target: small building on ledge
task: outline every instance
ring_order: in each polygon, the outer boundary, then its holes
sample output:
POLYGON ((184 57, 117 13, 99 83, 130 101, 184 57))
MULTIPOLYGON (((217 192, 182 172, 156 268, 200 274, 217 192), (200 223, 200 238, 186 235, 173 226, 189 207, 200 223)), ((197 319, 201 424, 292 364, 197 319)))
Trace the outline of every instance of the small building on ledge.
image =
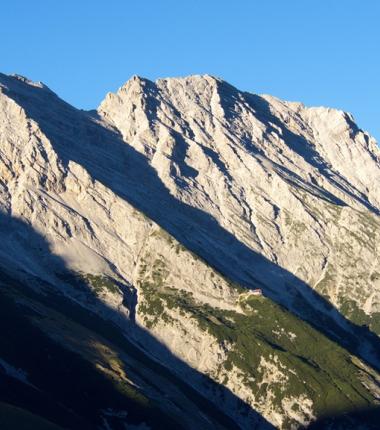
POLYGON ((250 291, 250 295, 261 296, 262 296, 263 292, 262 294, 262 289, 255 289, 250 291))

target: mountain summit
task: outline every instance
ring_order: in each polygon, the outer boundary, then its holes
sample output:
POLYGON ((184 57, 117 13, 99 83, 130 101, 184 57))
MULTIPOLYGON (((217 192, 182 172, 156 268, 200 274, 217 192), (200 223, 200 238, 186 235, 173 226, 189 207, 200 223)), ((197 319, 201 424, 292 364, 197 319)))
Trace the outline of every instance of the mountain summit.
POLYGON ((337 428, 377 428, 376 410, 380 396, 380 265, 378 259, 380 236, 380 151, 374 139, 356 125, 350 114, 329 108, 307 108, 303 104, 242 92, 220 79, 208 75, 150 81, 135 75, 114 94, 109 93, 96 111, 84 112, 71 106, 42 84, 21 77, 0 75, 0 318, 2 325, 0 348, 0 376, 4 381, 0 402, 0 414, 16 428, 22 420, 35 420, 37 428, 101 429, 146 428, 258 429, 337 428))

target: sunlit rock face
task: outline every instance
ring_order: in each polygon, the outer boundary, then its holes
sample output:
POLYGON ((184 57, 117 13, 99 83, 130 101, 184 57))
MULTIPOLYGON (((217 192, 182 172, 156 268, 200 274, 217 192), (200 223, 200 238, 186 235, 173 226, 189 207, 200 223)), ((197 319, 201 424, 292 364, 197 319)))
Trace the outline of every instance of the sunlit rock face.
MULTIPOLYGON (((97 329, 91 328, 96 351, 77 341, 59 323, 36 324, 43 333, 89 362, 95 360, 105 377, 131 384, 166 416, 187 428, 299 428, 324 417, 374 406, 379 396, 380 284, 379 244, 380 228, 380 152, 374 139, 358 128, 350 114, 327 108, 308 108, 301 104, 240 91, 223 81, 208 75, 152 81, 134 76, 115 94, 109 93, 96 111, 79 111, 63 101, 47 87, 18 76, 0 75, 0 264, 2 272, 26 285, 41 297, 55 292, 106 323, 111 320, 148 361, 141 360, 141 368, 108 337, 106 346, 97 329), (172 376, 196 391, 199 401, 190 396, 185 387, 150 369, 149 360, 158 360, 172 376), (206 410, 200 405, 205 397, 213 406, 206 410)), ((102 425, 117 429, 125 414, 113 415, 99 407, 94 413, 102 425)), ((40 306, 19 297, 13 288, 14 299, 33 309, 40 306)), ((0 369, 14 369, 0 351, 0 369)), ((41 304, 40 314, 48 312, 51 322, 59 317, 41 304)), ((11 291, 6 276, 0 289, 11 291)), ((140 419, 139 424, 152 427, 152 421, 140 419)), ((71 321, 73 314, 60 310, 71 321)))
MULTIPOLYGON (((321 293, 339 308, 343 299, 352 299, 358 307, 368 314, 379 311, 378 289, 373 279, 378 277, 379 267, 376 258, 378 249, 380 194, 379 150, 374 139, 357 127, 350 114, 327 108, 306 108, 302 104, 285 102, 270 96, 260 96, 239 91, 225 82, 207 75, 176 79, 163 79, 154 83, 134 76, 115 94, 109 94, 99 108, 100 115, 120 131, 126 143, 142 154, 170 193, 185 204, 198 209, 212 217, 220 226, 249 248, 290 272, 321 293)), ((278 285, 274 293, 286 294, 278 285)), ((250 267, 250 271, 255 274, 255 267, 250 267)))

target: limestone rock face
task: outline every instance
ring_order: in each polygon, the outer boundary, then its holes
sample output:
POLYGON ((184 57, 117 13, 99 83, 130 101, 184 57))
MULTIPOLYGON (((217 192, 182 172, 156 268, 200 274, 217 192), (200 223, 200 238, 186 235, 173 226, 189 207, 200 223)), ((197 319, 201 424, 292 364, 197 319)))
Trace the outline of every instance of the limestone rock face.
MULTIPOLYGON (((167 189, 179 200, 210 215, 221 227, 249 248, 297 277, 322 294, 339 309, 343 299, 352 299, 358 307, 368 314, 379 311, 378 291, 373 280, 379 271, 377 259, 379 227, 380 190, 380 152, 374 139, 357 127, 351 115, 344 112, 326 108, 307 108, 301 104, 285 102, 270 96, 262 96, 241 92, 221 80, 208 76, 193 76, 188 78, 159 80, 155 83, 134 76, 116 94, 109 94, 98 110, 100 115, 119 129, 125 141, 145 157, 167 189)), ((278 294, 287 294, 279 288, 278 294)), ((247 269, 255 273, 255 267, 247 269)))
MULTIPOLYGON (((379 369, 378 338, 380 331, 380 265, 378 260, 380 237, 380 152, 374 139, 358 128, 350 114, 327 108, 308 108, 298 103, 242 92, 223 81, 208 75, 152 81, 134 76, 115 94, 109 93, 96 111, 86 112, 73 108, 42 84, 21 77, 0 75, 0 267, 10 276, 24 282, 41 295, 52 291, 117 324, 121 331, 148 356, 164 364, 202 396, 206 396, 240 428, 300 428, 332 409, 343 411, 375 404, 379 396, 379 369), (263 295, 253 296, 248 290, 260 288, 263 295)), ((212 415, 204 422, 205 412, 192 403, 173 413, 164 401, 159 407, 181 420, 186 428, 230 428, 212 415)))

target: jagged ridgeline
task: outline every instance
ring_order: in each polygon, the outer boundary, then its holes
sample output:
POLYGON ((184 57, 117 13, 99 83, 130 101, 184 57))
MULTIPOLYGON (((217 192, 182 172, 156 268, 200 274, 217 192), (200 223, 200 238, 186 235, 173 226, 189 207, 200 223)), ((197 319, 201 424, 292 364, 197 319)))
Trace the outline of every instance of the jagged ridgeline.
POLYGON ((84 112, 69 105, 44 85, 19 76, 0 75, 0 427, 4 429, 219 429, 378 428, 380 391, 380 269, 378 259, 380 228, 380 154, 374 139, 358 128, 349 114, 328 108, 314 108, 239 91, 222 80, 207 76, 151 81, 134 76, 115 94, 108 94, 97 111, 84 112))

